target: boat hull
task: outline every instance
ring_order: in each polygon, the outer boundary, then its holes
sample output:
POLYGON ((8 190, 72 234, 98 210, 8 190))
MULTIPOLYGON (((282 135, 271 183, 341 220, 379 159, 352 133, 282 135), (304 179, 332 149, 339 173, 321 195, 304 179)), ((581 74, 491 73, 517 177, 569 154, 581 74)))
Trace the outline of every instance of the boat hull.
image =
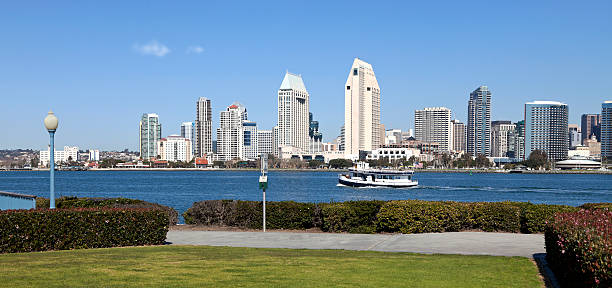
POLYGON ((345 177, 339 177, 339 183, 346 186, 355 187, 376 187, 399 188, 403 188, 414 187, 418 186, 418 182, 414 181, 403 183, 374 182, 360 180, 348 179, 345 177))

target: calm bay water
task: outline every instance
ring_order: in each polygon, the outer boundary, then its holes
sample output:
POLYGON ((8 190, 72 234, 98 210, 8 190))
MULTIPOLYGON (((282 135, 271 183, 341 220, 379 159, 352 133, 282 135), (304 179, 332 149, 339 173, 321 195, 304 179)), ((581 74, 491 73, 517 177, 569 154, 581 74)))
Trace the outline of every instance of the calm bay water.
MULTIPOLYGON (((415 173, 420 185, 416 188, 402 189, 336 187, 338 172, 280 172, 274 171, 269 174, 270 187, 266 194, 268 201, 278 201, 291 200, 301 202, 320 202, 376 199, 385 200, 411 199, 469 201, 529 201, 534 203, 563 204, 575 206, 591 202, 612 202, 612 175, 580 174, 483 174, 451 173, 415 173)), ((195 202, 203 200, 220 199, 261 200, 262 194, 257 185, 259 172, 255 171, 90 171, 86 172, 58 171, 56 175, 56 197, 65 196, 92 197, 122 197, 139 199, 173 207, 182 213, 195 202)), ((13 172, 0 172, 0 191, 5 191, 49 197, 49 185, 48 172, 40 171, 17 171, 13 172)))

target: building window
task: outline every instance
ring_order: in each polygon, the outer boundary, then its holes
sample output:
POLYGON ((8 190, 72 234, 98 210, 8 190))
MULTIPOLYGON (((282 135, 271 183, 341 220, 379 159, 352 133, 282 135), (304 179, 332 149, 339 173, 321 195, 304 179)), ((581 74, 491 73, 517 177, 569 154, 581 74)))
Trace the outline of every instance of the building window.
POLYGON ((346 86, 346 89, 349 90, 350 90, 350 86, 346 86))
POLYGON ((358 70, 356 67, 353 71, 353 75, 358 75, 358 70))
POLYGON ((371 91, 371 87, 367 87, 367 91, 371 91))

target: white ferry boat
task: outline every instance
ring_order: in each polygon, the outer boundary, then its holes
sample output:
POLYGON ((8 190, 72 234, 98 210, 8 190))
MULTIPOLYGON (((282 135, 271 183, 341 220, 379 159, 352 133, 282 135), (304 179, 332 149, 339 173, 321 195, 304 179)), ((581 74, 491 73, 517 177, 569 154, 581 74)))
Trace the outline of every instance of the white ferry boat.
POLYGON ((370 169, 368 163, 362 162, 358 162, 356 167, 350 168, 348 174, 339 174, 339 183, 346 186, 359 187, 386 187, 397 188, 414 187, 418 186, 418 181, 413 179, 414 173, 413 171, 405 171, 386 169, 370 169))

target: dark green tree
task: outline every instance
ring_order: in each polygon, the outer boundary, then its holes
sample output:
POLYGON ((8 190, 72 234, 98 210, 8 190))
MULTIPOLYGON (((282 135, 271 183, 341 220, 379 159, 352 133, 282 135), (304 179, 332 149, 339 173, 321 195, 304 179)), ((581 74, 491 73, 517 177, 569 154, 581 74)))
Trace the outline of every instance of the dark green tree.
POLYGON ((546 152, 545 152, 541 150, 537 149, 531 152, 529 157, 524 163, 524 165, 533 169, 539 169, 543 167, 546 167, 549 161, 546 152))

